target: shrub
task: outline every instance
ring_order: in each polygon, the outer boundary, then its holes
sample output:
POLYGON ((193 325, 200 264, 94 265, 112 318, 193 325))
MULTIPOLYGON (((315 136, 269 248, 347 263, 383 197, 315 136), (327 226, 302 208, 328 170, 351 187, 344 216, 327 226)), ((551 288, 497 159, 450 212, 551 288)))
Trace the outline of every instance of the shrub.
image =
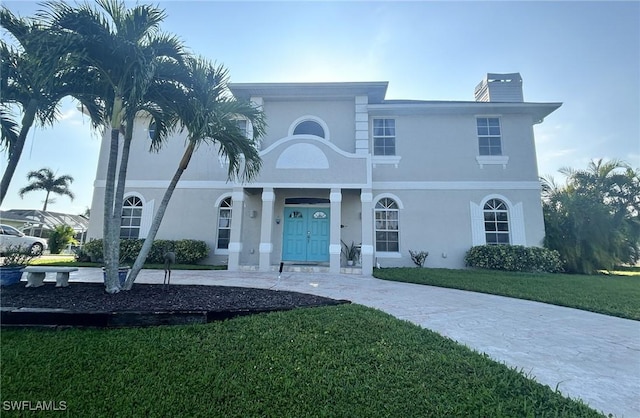
MULTIPOLYGON (((148 256, 146 262, 151 263, 163 263, 163 257, 166 251, 170 249, 176 253, 176 262, 183 264, 196 264, 208 256, 209 252, 209 248, 204 241, 186 239, 177 241, 169 240, 155 240, 148 256)), ((140 239, 120 240, 120 263, 133 263, 141 249, 144 240, 140 239)), ((83 251, 90 256, 92 261, 97 262, 103 262, 103 243, 102 239, 96 239, 90 241, 84 245, 83 251)))
POLYGON ((50 232, 49 236, 48 241, 49 250, 51 254, 60 254, 61 250, 65 248, 69 244, 74 244, 78 242, 75 239, 75 232, 71 226, 67 225, 60 225, 56 226, 54 230, 50 232))
POLYGON ((184 264, 195 264, 208 256, 209 250, 207 244, 203 241, 184 239, 175 242, 174 249, 176 256, 176 262, 184 264))
POLYGON ((429 254, 428 252, 422 251, 417 251, 409 250, 410 255, 413 262, 415 263, 417 267, 423 267, 425 261, 429 254))
POLYGON ((539 247, 526 247, 518 245, 484 245, 472 247, 465 256, 465 264, 470 267, 498 270, 533 272, 558 272, 562 271, 562 262, 557 251, 539 247))

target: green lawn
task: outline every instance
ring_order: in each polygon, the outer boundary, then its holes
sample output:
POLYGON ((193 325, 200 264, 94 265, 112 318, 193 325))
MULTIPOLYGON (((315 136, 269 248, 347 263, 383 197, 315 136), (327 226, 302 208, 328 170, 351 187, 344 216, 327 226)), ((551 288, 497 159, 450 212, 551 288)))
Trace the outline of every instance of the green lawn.
POLYGON ((637 269, 631 269, 624 272, 625 275, 577 275, 538 273, 520 273, 486 270, 463 270, 404 268, 387 268, 374 270, 374 276, 382 279, 460 289, 537 301, 631 319, 640 320, 640 276, 637 269))
MULTIPOLYGON (((149 417, 187 416, 192 417, 315 417, 319 416, 362 417, 590 417, 602 416, 581 403, 564 398, 558 392, 527 379, 524 375, 434 333, 376 310, 357 305, 342 305, 251 316, 204 325, 105 330, 88 329, 50 330, 2 330, 1 402, 21 400, 65 402, 68 416, 89 417, 140 416, 149 417)), ((4 410, 2 416, 16 416, 4 410)))

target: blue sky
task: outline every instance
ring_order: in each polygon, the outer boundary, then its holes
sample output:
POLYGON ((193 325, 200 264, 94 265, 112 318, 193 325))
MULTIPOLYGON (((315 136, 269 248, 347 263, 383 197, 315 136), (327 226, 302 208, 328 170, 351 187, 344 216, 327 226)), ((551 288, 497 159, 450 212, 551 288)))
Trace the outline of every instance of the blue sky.
MULTIPOLYGON (((583 168, 593 158, 619 158, 640 169, 640 2, 579 2, 575 1, 553 2, 482 1, 450 2, 317 1, 273 2, 159 1, 168 14, 162 29, 177 34, 193 52, 225 65, 236 82, 389 81, 387 99, 472 100, 475 86, 489 72, 501 73, 520 72, 524 79, 524 100, 534 102, 563 102, 563 106, 535 128, 539 172, 561 178, 557 171, 561 167, 583 168)), ((75 177, 72 189, 77 196, 73 202, 66 197, 59 197, 49 210, 73 213, 82 213, 91 203, 100 139, 70 102, 61 108, 62 118, 54 127, 32 131, 2 209, 42 207, 44 193, 30 193, 20 200, 16 191, 26 184, 26 172, 44 167, 75 177)), ((21 16, 32 16, 38 8, 38 3, 26 1, 3 1, 3 5, 21 16)))

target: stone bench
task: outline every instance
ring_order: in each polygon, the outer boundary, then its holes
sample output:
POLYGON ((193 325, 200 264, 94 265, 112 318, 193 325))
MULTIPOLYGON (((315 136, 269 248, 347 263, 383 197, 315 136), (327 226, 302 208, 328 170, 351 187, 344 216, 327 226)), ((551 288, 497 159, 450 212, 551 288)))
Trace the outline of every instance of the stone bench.
POLYGON ((78 268, 72 267, 66 267, 44 266, 40 267, 36 266, 30 266, 25 268, 21 271, 28 273, 26 287, 39 287, 45 284, 43 282, 47 273, 56 273, 56 287, 66 287, 69 285, 68 281, 70 272, 79 270, 78 268))

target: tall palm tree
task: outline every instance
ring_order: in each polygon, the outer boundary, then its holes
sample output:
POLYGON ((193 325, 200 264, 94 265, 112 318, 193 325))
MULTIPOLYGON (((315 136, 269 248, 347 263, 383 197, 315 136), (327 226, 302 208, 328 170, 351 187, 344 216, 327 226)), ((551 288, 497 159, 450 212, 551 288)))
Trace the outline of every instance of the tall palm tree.
POLYGON ((149 253, 169 202, 181 176, 187 168, 195 150, 202 143, 218 144, 221 155, 229 160, 228 178, 232 180, 249 181, 257 175, 261 166, 261 161, 256 144, 260 137, 264 135, 265 126, 264 113, 247 101, 238 101, 228 93, 228 72, 222 65, 216 66, 201 58, 189 60, 188 64, 191 81, 180 100, 175 100, 166 104, 172 106, 182 124, 188 131, 187 137, 188 143, 182 158, 157 210, 148 234, 123 288, 130 290, 149 253), (248 120, 252 127, 252 138, 247 138, 237 123, 238 119, 248 120))
POLYGON ((158 77, 156 69, 160 60, 182 61, 184 53, 181 42, 174 36, 159 33, 159 26, 166 16, 163 10, 151 5, 136 5, 128 9, 122 0, 97 0, 98 9, 85 3, 75 8, 63 2, 47 3, 49 9, 47 14, 56 30, 77 35, 75 49, 83 59, 81 63, 96 71, 105 82, 102 97, 109 116, 110 144, 105 187, 103 236, 106 277, 105 283, 107 292, 114 293, 120 290, 118 280, 119 232, 130 141, 136 114, 143 103, 150 87, 158 77), (116 174, 121 130, 125 133, 123 150, 120 160, 120 171, 116 174))
POLYGON ((27 185, 19 190, 19 195, 22 199, 26 193, 42 190, 47 192, 44 201, 43 211, 47 210, 48 203, 52 201, 50 198, 51 193, 68 196, 72 200, 76 197, 69 188, 71 183, 74 181, 73 177, 69 175, 64 175, 57 177, 51 169, 47 168, 43 168, 36 171, 30 171, 27 175, 27 179, 31 182, 27 185))
POLYGON ((84 92, 85 87, 95 78, 84 69, 77 66, 77 62, 64 50, 72 40, 65 34, 57 32, 37 20, 17 17, 4 6, 0 10, 0 24, 13 38, 17 45, 11 46, 4 41, 0 41, 1 62, 0 67, 0 115, 2 135, 1 140, 2 145, 8 152, 8 162, 0 183, 0 204, 4 199, 22 153, 28 132, 35 123, 45 126, 54 123, 58 115, 59 102, 65 97, 72 96, 79 100, 90 116, 94 127, 101 122, 102 114, 100 104, 93 96, 84 92), (14 120, 12 110, 20 109, 22 116, 20 125, 14 120))

